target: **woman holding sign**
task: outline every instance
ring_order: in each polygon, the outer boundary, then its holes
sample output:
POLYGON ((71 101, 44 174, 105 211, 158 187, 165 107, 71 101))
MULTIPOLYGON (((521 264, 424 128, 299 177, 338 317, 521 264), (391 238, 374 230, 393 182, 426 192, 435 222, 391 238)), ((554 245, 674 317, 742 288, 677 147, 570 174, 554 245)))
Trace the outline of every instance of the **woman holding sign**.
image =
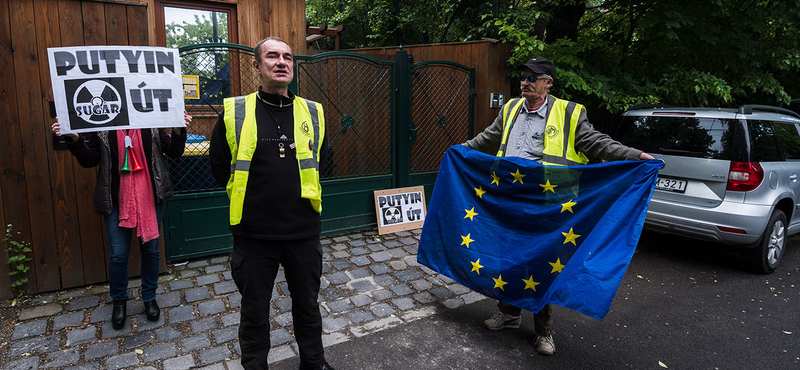
MULTIPOLYGON (((148 321, 158 321, 161 312, 155 298, 160 259, 158 248, 159 231, 164 201, 172 196, 172 184, 168 174, 164 154, 176 159, 183 154, 187 134, 185 128, 174 128, 170 136, 164 128, 152 128, 94 132, 81 136, 75 133, 65 134, 67 145, 81 166, 88 168, 98 166, 97 183, 93 201, 93 208, 95 212, 104 216, 110 250, 109 267, 110 295, 113 300, 112 325, 115 329, 121 329, 125 325, 128 278, 128 261, 132 234, 134 227, 141 243, 141 295, 148 321)), ((51 129, 56 135, 61 136, 61 128, 57 118, 51 129)), ((184 112, 185 125, 189 126, 192 118, 184 112)))

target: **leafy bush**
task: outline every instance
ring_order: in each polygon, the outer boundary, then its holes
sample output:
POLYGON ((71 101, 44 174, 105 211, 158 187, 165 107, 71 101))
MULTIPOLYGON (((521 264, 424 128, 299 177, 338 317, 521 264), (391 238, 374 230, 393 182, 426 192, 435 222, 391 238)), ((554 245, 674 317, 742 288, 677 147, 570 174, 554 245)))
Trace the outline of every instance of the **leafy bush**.
MULTIPOLYGON (((30 268, 28 264, 32 259, 27 255, 32 251, 29 243, 23 240, 13 238, 13 229, 11 224, 8 223, 3 241, 7 244, 6 250, 8 254, 6 262, 9 266, 9 274, 12 278, 11 287, 18 297, 23 297, 26 293, 24 285, 28 282, 28 278, 24 276, 30 268)), ((20 238, 21 232, 16 232, 17 238, 20 238)))

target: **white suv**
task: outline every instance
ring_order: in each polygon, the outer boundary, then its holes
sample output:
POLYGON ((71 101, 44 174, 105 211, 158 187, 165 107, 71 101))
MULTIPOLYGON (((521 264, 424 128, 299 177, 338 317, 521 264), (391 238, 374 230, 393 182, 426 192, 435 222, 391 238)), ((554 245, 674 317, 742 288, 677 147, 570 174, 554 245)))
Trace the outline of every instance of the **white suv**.
POLYGON ((647 215, 645 228, 696 239, 712 241, 740 247, 741 259, 758 272, 769 273, 776 269, 784 253, 788 236, 800 232, 800 190, 798 179, 800 172, 800 115, 789 110, 771 106, 745 105, 737 109, 692 108, 637 106, 624 113, 620 128, 620 141, 629 146, 638 148, 664 160, 666 165, 661 169, 647 215))

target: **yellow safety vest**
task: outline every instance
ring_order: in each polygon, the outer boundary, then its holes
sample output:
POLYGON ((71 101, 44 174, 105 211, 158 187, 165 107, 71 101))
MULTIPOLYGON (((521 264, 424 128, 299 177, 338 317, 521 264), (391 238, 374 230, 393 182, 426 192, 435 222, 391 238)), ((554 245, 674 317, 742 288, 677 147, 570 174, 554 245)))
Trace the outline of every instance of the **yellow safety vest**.
MULTIPOLYGON (((581 111, 585 109, 582 105, 562 99, 555 98, 554 103, 548 108, 547 119, 544 135, 544 147, 542 164, 549 165, 564 165, 568 166, 586 164, 589 160, 585 155, 575 149, 575 135, 578 122, 581 111)), ((504 130, 499 150, 497 156, 501 157, 505 155, 509 133, 521 109, 524 99, 519 98, 510 100, 504 107, 502 114, 504 125, 504 130)))
MULTIPOLYGON (((231 167, 231 176, 226 187, 230 202, 230 225, 236 225, 241 222, 243 206, 247 188, 250 164, 258 142, 256 119, 256 110, 257 92, 244 96, 224 98, 224 120, 226 127, 226 138, 232 154, 231 167)), ((301 197, 308 199, 315 210, 321 214, 321 185, 319 179, 320 148, 325 132, 323 108, 321 104, 297 96, 293 101, 294 134, 301 187, 301 197), (303 145, 307 139, 311 145, 303 145)))

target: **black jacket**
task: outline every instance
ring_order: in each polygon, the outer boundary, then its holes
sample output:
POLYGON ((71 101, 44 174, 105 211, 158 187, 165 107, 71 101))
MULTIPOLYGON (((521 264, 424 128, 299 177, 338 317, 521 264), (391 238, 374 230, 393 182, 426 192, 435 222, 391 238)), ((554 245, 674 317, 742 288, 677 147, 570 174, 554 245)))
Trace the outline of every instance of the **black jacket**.
MULTIPOLYGON (((93 203, 94 212, 104 215, 110 214, 114 206, 118 205, 119 183, 119 164, 116 135, 115 131, 102 131, 82 135, 74 142, 67 141, 68 147, 82 167, 89 168, 99 165, 93 203)), ((148 165, 156 202, 160 202, 172 197, 172 183, 169 177, 165 160, 162 153, 174 158, 178 158, 183 154, 186 137, 186 130, 181 127, 180 132, 173 130, 172 136, 168 135, 165 129, 154 128, 141 130, 142 142, 145 149, 145 154, 148 165), (159 140, 152 140, 155 136, 159 140)))

